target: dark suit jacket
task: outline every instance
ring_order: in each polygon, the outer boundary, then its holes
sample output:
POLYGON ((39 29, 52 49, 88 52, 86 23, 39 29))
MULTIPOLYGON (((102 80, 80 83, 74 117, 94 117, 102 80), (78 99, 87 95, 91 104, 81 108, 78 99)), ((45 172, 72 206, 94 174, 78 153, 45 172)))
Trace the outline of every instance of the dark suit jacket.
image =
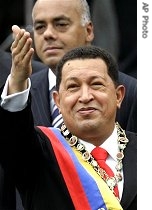
MULTIPOLYGON (((51 120, 49 92, 48 72, 48 68, 44 69, 44 70, 32 75, 31 77, 32 85, 31 94, 32 92, 32 109, 34 117, 34 121, 36 125, 52 126, 51 125, 51 120)), ((124 85, 126 88, 126 94, 120 110, 118 110, 117 117, 117 121, 119 122, 123 129, 137 133, 137 81, 136 79, 121 72, 119 72, 119 83, 124 85)))
MULTIPOLYGON (((0 119, 1 133, 4 137, 4 140, 0 139, 0 160, 5 168, 9 173, 10 175, 15 181, 20 192, 24 205, 25 209, 32 210, 48 210, 53 209, 60 210, 58 209, 67 210, 75 210, 70 196, 66 186, 60 169, 51 144, 47 137, 42 133, 38 131, 38 137, 33 128, 33 124, 32 115, 30 111, 30 106, 27 106, 24 110, 14 113, 3 110, 0 106, 0 119), (10 132, 4 132, 6 128, 10 132)), ((137 210, 136 195, 137 188, 136 183, 137 179, 136 168, 137 166, 136 135, 135 133, 127 132, 127 136, 129 140, 129 142, 125 151, 123 162, 124 178, 124 188, 121 203, 124 210, 137 210)))
POLYGON ((5 83, 6 79, 10 72, 11 68, 11 54, 1 50, 0 48, 0 87, 5 83))
MULTIPOLYGON (((0 210, 23 210, 23 209, 19 195, 14 186, 14 184, 10 178, 9 174, 5 171, 3 169, 0 164, 0 210)), ((10 72, 11 68, 11 54, 0 49, 0 88, 4 84, 10 72)), ((43 69, 45 65, 40 62, 36 61, 32 60, 33 73, 35 73, 43 69)))
POLYGON ((119 72, 119 83, 124 85, 126 89, 126 91, 125 96, 120 109, 117 111, 117 115, 116 118, 118 122, 119 122, 123 129, 137 133, 137 81, 135 78, 128 75, 122 72, 119 72))

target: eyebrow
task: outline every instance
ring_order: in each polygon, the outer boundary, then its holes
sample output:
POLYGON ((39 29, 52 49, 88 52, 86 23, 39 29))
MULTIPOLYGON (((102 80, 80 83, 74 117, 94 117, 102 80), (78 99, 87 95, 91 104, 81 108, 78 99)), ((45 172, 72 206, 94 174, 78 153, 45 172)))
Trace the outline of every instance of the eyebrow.
MULTIPOLYGON (((92 80, 102 78, 100 79, 105 79, 105 77, 103 76, 90 76, 92 77, 88 78, 92 80)), ((73 81, 79 80, 79 78, 74 76, 70 77, 69 77, 65 80, 69 81, 70 80, 75 80, 73 81)))
MULTIPOLYGON (((53 22, 63 20, 71 21, 70 18, 69 18, 64 15, 63 15, 53 18, 53 22)), ((35 21, 33 25, 45 23, 47 21, 39 19, 35 21)))
POLYGON ((53 21, 58 21, 63 19, 69 21, 70 21, 70 18, 64 15, 63 15, 53 18, 53 21))

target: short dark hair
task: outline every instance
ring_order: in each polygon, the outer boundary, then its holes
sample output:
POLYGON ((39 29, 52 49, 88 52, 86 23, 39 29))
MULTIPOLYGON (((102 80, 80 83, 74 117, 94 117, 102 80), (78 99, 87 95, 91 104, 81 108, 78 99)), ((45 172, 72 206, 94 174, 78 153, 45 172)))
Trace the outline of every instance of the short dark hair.
POLYGON ((110 76, 116 87, 118 84, 118 67, 117 63, 111 54, 107 51, 106 50, 96 46, 90 45, 92 46, 84 46, 75 48, 66 53, 59 62, 57 66, 56 67, 56 89, 58 92, 62 77, 62 70, 65 63, 70 60, 83 59, 94 59, 99 58, 105 62, 107 66, 108 75, 110 76))

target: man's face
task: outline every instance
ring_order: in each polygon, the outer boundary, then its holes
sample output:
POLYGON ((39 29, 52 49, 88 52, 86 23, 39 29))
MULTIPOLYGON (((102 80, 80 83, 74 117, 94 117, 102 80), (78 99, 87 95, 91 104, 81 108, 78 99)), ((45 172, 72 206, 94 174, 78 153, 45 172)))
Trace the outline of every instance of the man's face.
POLYGON ((36 52, 41 61, 53 69, 57 66, 56 65, 66 52, 76 47, 89 44, 93 39, 94 35, 93 34, 93 28, 91 22, 83 27, 81 23, 81 17, 82 19, 80 8, 77 0, 71 0, 73 1, 65 0, 61 0, 63 1, 57 0, 39 0, 36 4, 33 10, 34 37, 34 41, 36 52))
POLYGON ((80 59, 78 60, 73 60, 66 62, 63 67, 62 74, 62 78, 59 90, 59 93, 56 93, 55 100, 63 116, 64 121, 70 131, 77 136, 85 139, 88 134, 88 138, 98 135, 102 132, 103 134, 103 128, 106 130, 110 128, 111 129, 115 122, 115 117, 117 108, 119 108, 123 97, 122 89, 118 85, 117 89, 107 72, 107 67, 104 61, 100 59, 80 59))

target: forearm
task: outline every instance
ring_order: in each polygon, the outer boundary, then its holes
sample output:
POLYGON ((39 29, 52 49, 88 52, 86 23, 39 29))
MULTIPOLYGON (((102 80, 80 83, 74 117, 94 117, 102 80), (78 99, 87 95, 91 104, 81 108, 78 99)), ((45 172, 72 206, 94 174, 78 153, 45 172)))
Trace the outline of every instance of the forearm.
MULTIPOLYGON (((24 151, 27 146, 25 145, 29 145, 29 147, 30 147, 32 135, 31 133, 32 129, 34 130, 33 120, 32 115, 30 108, 30 104, 29 103, 23 111, 11 112, 0 107, 0 125, 1 129, 0 148, 0 153, 2 158, 5 158, 11 161, 15 160, 16 157, 15 157, 18 152, 19 154, 21 150, 23 150, 21 154, 21 155, 24 154, 25 156, 25 152, 24 151)), ((20 159, 18 156, 17 161, 20 159)), ((27 155, 28 154, 27 152, 26 157, 27 155)))

